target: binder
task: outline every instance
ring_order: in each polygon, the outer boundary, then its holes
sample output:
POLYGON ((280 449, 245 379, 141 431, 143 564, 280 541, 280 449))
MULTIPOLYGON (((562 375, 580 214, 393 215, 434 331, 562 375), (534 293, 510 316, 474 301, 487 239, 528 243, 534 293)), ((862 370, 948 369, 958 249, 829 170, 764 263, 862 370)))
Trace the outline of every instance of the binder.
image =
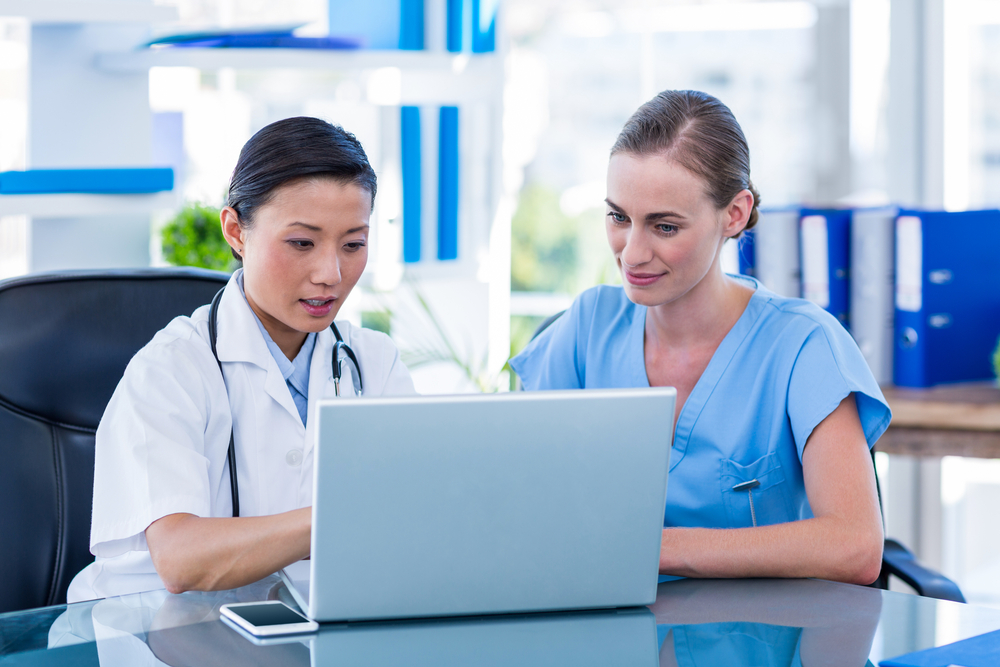
POLYGON ((799 225, 802 297, 815 303, 835 316, 846 328, 849 324, 850 308, 850 261, 852 212, 848 210, 816 209, 802 209, 799 225))
POLYGON ((298 49, 350 50, 361 48, 364 44, 363 39, 355 37, 338 37, 334 36, 302 37, 291 35, 260 35, 238 33, 229 35, 223 34, 209 38, 173 42, 169 46, 177 48, 275 48, 298 49))
POLYGON ((329 0, 329 35, 359 38, 368 49, 389 49, 420 50, 424 48, 424 0, 365 0, 361 2, 354 0, 329 0))
POLYGON ((21 171, 0 172, 0 195, 77 193, 94 194, 135 194, 150 193, 173 190, 174 182, 173 168, 106 168, 84 169, 36 169, 21 171))
POLYGON ((896 206, 854 210, 851 228, 850 313, 851 332, 877 381, 881 384, 891 383, 893 375, 893 348, 895 307, 893 295, 895 274, 894 255, 895 222, 898 212, 896 206))
POLYGON ((754 239, 754 275, 765 287, 782 296, 793 297, 801 296, 798 238, 799 208, 764 209, 760 211, 760 217, 757 224, 752 231, 754 239))
POLYGON ((741 275, 756 276, 755 237, 755 230, 752 229, 745 232, 737 241, 738 270, 741 275))
POLYGON ((437 259, 442 260, 453 260, 458 258, 459 176, 459 108, 454 106, 444 106, 440 108, 439 119, 438 200, 437 259))
POLYGON ((420 108, 415 106, 402 106, 401 111, 401 150, 403 262, 408 263, 420 262, 422 253, 422 162, 420 108))
POLYGON ((472 32, 471 49, 473 53, 485 53, 495 51, 496 17, 499 5, 499 0, 472 0, 472 32))
POLYGON ((446 47, 449 52, 459 52, 463 51, 464 41, 464 10, 465 0, 447 0, 446 5, 446 47))
POLYGON ((881 661, 879 667, 941 667, 949 665, 961 665, 965 667, 992 667, 997 664, 998 655, 1000 655, 1000 631, 994 631, 938 647, 930 648, 881 661))
POLYGON ((496 29, 496 18, 499 7, 499 0, 446 0, 446 47, 449 52, 470 51, 474 53, 486 53, 495 51, 496 29))
POLYGON ((991 356, 1000 332, 1000 210, 956 212, 935 212, 902 210, 895 222, 896 265, 895 304, 894 384, 907 387, 924 387, 938 384, 992 379, 991 356))

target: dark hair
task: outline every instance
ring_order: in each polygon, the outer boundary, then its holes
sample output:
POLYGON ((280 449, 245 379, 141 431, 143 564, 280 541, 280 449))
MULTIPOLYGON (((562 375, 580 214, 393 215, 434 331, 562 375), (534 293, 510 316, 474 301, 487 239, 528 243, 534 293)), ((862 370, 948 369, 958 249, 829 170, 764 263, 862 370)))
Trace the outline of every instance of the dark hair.
MULTIPOLYGON (((377 189, 377 179, 363 148, 355 136, 341 127, 317 118, 307 117, 292 117, 269 124, 252 136, 243 147, 231 178, 226 204, 236 211, 241 227, 248 230, 252 225, 256 211, 270 201, 279 187, 295 180, 313 177, 330 178, 340 182, 356 184, 370 193, 373 208, 377 189)), ((241 259, 234 251, 234 258, 241 259)))
POLYGON ((703 179, 707 186, 708 194, 718 209, 727 206, 740 191, 747 189, 753 194, 753 205, 745 230, 750 230, 758 221, 760 196, 750 180, 749 148, 742 130, 729 108, 711 95, 697 91, 679 91, 669 90, 662 92, 639 108, 626 123, 611 150, 611 155, 624 152, 639 156, 655 154, 663 154, 703 179))

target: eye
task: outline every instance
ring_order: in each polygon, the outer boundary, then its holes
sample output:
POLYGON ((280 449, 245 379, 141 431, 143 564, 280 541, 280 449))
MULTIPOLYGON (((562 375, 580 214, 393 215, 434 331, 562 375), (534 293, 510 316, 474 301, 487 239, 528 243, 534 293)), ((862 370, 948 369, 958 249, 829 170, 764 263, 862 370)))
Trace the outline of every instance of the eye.
POLYGON ((303 250, 309 248, 313 246, 313 241, 306 239, 292 239, 287 242, 295 248, 303 250))
POLYGON ((345 249, 350 252, 355 252, 366 246, 366 241, 353 241, 345 244, 345 249))
POLYGON ((656 226, 657 231, 664 235, 670 235, 675 234, 678 230, 678 226, 671 224, 660 224, 656 226))
POLYGON ((611 218, 613 222, 617 224, 621 224, 627 222, 627 218, 622 214, 616 211, 609 211, 607 215, 611 218))

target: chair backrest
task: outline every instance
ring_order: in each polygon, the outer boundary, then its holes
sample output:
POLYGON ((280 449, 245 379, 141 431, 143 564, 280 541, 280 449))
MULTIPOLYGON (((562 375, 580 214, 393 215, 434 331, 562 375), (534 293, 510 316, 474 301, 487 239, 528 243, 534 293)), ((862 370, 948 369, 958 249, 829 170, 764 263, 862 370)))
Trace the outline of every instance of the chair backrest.
POLYGON ((49 272, 0 281, 0 612, 64 603, 70 579, 92 560, 89 545, 94 468, 94 437, 102 414, 131 357, 174 317, 188 314, 209 301, 230 277, 226 273, 188 268, 49 272))

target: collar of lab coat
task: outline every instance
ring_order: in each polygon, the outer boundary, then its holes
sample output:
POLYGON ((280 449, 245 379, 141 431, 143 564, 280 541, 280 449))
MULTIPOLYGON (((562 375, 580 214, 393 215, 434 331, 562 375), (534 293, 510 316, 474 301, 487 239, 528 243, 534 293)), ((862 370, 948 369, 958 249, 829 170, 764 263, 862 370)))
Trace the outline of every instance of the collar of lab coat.
POLYGON ((217 327, 217 351, 219 360, 223 362, 245 362, 254 364, 264 369, 269 369, 272 365, 281 375, 256 322, 255 317, 241 291, 236 278, 242 273, 241 268, 231 278, 225 288, 219 307, 217 327))
MULTIPOLYGON (((287 387, 285 379, 271 353, 257 325, 255 317, 242 293, 237 282, 241 268, 230 280, 226 286, 219 306, 217 352, 221 362, 241 362, 253 364, 266 371, 264 389, 269 395, 295 417, 295 421, 301 426, 301 418, 287 387)), ((332 373, 329 367, 329 355, 325 352, 330 346, 329 339, 333 333, 327 329, 318 334, 310 365, 309 402, 313 402, 316 385, 325 386, 327 375, 332 380, 332 373), (328 360, 325 373, 320 365, 323 359, 328 360)))

